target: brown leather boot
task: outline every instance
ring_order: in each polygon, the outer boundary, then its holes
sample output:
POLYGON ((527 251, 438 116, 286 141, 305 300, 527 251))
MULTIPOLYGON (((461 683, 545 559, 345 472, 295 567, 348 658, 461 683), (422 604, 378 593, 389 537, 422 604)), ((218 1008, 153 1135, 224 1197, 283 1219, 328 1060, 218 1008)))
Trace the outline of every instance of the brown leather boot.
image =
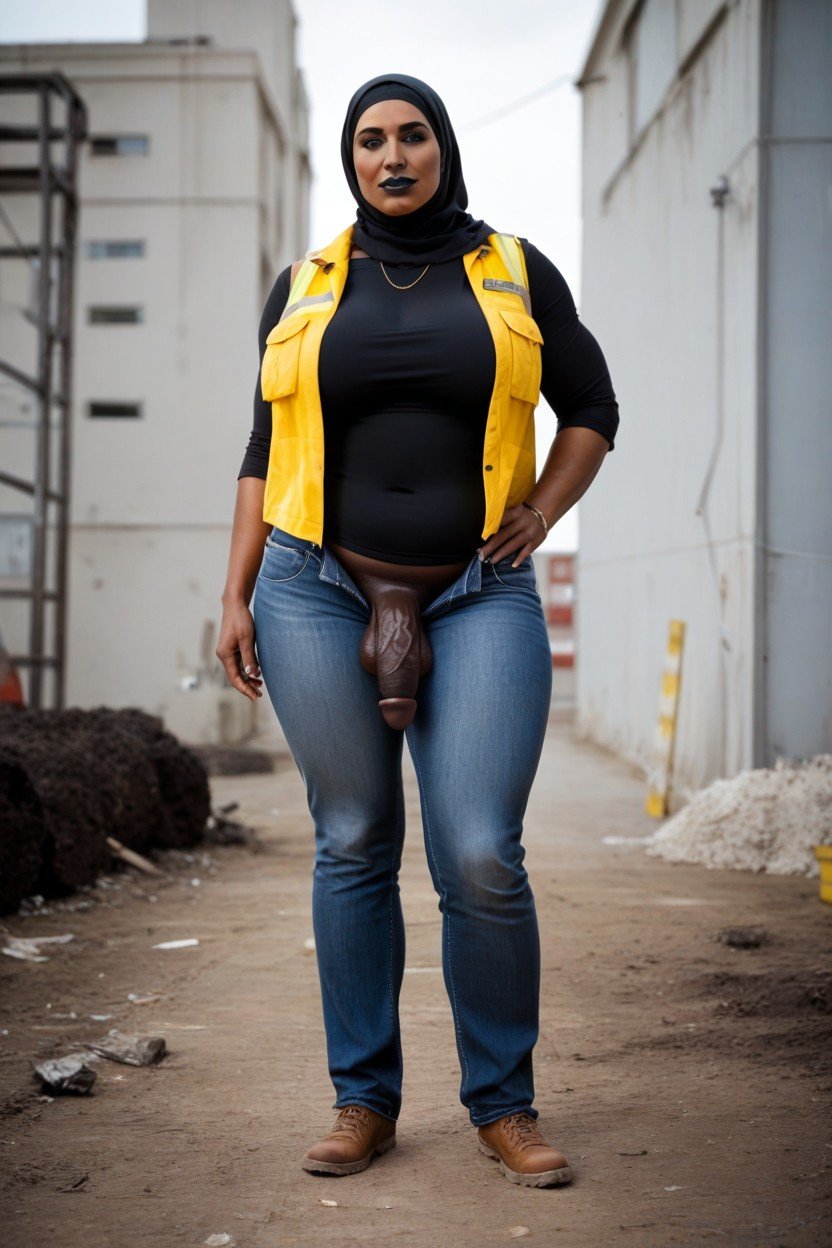
POLYGON ((312 1173, 335 1175, 351 1174, 367 1169, 375 1154, 382 1154, 395 1146, 396 1122, 362 1105, 353 1104, 341 1107, 331 1130, 322 1140, 310 1147, 301 1162, 302 1168, 312 1173))
POLYGON ((491 1123, 478 1127, 479 1150, 486 1155, 500 1162, 500 1168, 509 1182, 534 1187, 541 1187, 565 1184, 573 1180, 572 1172, 564 1155, 549 1145, 537 1127, 535 1119, 529 1113, 521 1112, 507 1115, 491 1123))

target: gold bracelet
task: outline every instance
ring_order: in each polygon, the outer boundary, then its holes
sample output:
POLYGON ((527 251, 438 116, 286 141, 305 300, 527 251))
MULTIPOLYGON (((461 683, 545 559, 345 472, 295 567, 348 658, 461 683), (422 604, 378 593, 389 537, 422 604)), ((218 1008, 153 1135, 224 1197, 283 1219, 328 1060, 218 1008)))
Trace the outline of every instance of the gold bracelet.
POLYGON ((540 521, 543 527, 545 532, 549 532, 549 526, 542 512, 537 507, 525 501, 522 504, 534 512, 540 521))

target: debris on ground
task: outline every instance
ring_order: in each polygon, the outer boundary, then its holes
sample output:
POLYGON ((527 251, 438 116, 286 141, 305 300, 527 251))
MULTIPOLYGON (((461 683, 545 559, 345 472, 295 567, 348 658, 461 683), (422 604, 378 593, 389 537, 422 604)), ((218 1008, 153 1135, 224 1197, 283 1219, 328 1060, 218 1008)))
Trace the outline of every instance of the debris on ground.
POLYGON ((769 943, 771 939, 770 935, 763 927, 731 927, 721 929, 716 940, 730 947, 742 949, 759 948, 762 944, 769 943))
POLYGON ((164 872, 148 859, 123 845, 113 837, 107 836, 107 843, 114 852, 118 858, 142 871, 146 874, 157 876, 165 876, 164 872))
POLYGON ((120 1033, 117 1028, 112 1028, 100 1041, 83 1042, 83 1047, 100 1057, 135 1066, 145 1066, 157 1064, 165 1057, 167 1051, 165 1039, 159 1036, 143 1036, 120 1033))
POLYGON ((58 1191, 63 1192, 74 1192, 79 1190, 88 1182, 90 1177, 89 1173, 85 1173, 75 1179, 67 1185, 57 1188, 58 1191))
POLYGON ((2 949, 2 953, 18 959, 36 962, 45 962, 49 960, 41 951, 41 947, 46 944, 64 944, 76 938, 70 933, 61 935, 36 937, 23 937, 7 936, 5 945, 2 949))
POLYGON ((818 844, 832 844, 832 754, 820 754, 801 762, 778 759, 773 767, 743 770, 732 779, 718 780, 696 794, 688 804, 653 833, 643 839, 647 854, 671 861, 701 864, 709 868, 740 869, 782 875, 818 876, 819 868, 811 846, 818 844))
POLYGON ((88 1052, 44 1061, 34 1066, 34 1076, 42 1081, 44 1087, 57 1094, 68 1094, 89 1095, 96 1078, 96 1072, 89 1067, 88 1060, 94 1060, 88 1052))
POLYGON ((262 847, 255 829, 237 820, 229 819, 229 815, 239 808, 239 802, 232 801, 216 809, 212 809, 206 824, 204 839, 208 843, 222 846, 244 844, 255 850, 260 850, 262 847))

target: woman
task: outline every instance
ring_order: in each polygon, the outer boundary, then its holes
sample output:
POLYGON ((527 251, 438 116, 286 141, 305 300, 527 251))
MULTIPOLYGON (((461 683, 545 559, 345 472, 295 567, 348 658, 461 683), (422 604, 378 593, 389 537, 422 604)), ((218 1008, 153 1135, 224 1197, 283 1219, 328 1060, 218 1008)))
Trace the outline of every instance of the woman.
POLYGON ((394 1144, 403 1082, 398 1003, 406 956, 398 879, 405 825, 401 764, 405 735, 417 775, 427 857, 442 914, 442 959, 462 1076, 460 1094, 483 1150, 512 1182, 543 1187, 571 1180, 568 1162, 538 1130, 531 1059, 538 1032, 540 949, 534 898, 523 863, 522 823, 547 728, 552 678, 551 653, 531 553, 588 487, 613 443, 619 416, 604 357, 593 336, 580 324, 568 287, 554 265, 527 241, 501 235, 469 214, 457 143, 442 100, 426 83, 407 75, 382 75, 361 86, 350 101, 342 133, 342 164, 357 207, 355 223, 328 247, 280 273, 262 315, 254 426, 239 478, 218 654, 234 687, 253 700, 264 682, 305 785, 316 838, 312 908, 329 1066, 339 1112, 328 1135, 310 1148, 300 1164, 312 1173, 353 1174, 394 1144), (358 655, 378 600, 361 588, 389 582, 418 594, 417 620, 433 655, 403 733, 378 712, 378 684, 358 655), (559 417, 559 430, 539 480, 534 481, 533 418, 539 386, 559 417))

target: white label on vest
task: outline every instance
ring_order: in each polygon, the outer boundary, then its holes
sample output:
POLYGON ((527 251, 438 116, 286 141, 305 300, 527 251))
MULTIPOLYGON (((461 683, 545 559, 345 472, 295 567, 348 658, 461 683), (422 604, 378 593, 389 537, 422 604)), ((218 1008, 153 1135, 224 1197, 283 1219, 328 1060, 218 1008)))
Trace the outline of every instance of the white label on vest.
POLYGON ((521 285, 510 281, 492 278, 485 278, 483 281, 483 288, 486 289, 503 291, 516 294, 525 299, 527 292, 525 288, 521 285))

